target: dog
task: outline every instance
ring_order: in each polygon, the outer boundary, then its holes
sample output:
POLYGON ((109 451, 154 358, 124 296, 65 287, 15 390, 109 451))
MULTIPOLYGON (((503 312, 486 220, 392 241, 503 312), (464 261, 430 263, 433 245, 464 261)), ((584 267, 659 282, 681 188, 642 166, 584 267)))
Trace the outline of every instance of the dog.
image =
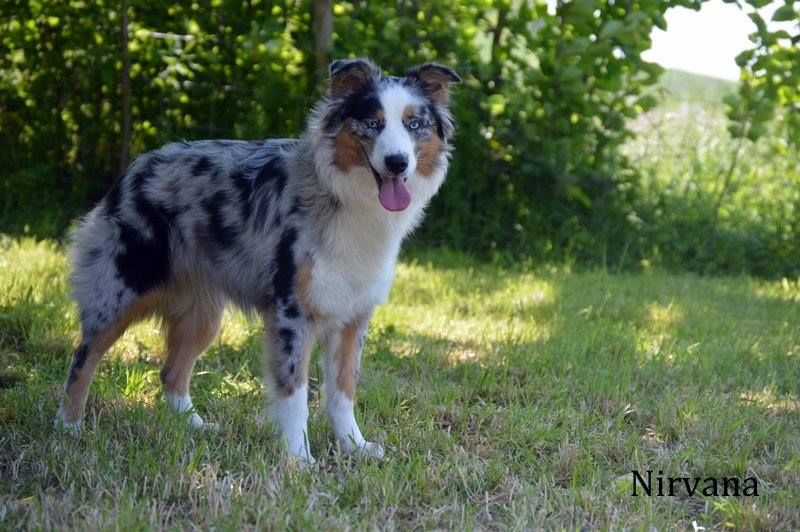
POLYGON ((419 224, 426 206, 442 185, 448 168, 454 124, 450 108, 449 88, 462 80, 451 68, 432 63, 413 68, 400 77, 386 76, 367 58, 332 62, 325 96, 310 113, 306 130, 299 138, 256 141, 212 140, 174 143, 138 157, 80 224, 73 235, 71 283, 79 311, 82 337, 73 357, 56 423, 72 434, 80 430, 88 389, 100 358, 132 323, 153 315, 163 320, 167 354, 160 376, 168 405, 196 428, 211 428, 194 408, 189 392, 190 376, 197 359, 217 335, 225 306, 231 303, 263 319, 266 357, 267 416, 274 424, 290 457, 314 463, 307 436, 309 356, 316 341, 322 341, 325 355, 325 408, 341 450, 383 459, 383 447, 364 438, 354 416, 354 401, 365 334, 374 308, 387 300, 402 239, 419 224))

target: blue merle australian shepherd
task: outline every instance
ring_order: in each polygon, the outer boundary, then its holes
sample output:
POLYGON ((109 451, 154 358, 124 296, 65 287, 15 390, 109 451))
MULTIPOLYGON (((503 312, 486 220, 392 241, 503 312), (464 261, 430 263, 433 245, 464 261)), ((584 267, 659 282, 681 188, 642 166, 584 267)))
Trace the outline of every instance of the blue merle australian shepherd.
POLYGON ((313 462, 307 439, 309 354, 318 338, 325 347, 325 407, 341 449, 381 458, 384 448, 365 439, 354 418, 354 400, 364 336, 374 307, 388 298, 401 241, 419 222, 427 203, 441 186, 447 170, 453 124, 449 109, 448 88, 461 80, 451 69, 430 63, 408 71, 404 77, 384 76, 370 60, 338 60, 331 65, 328 93, 310 115, 307 131, 297 140, 177 142, 139 157, 77 229, 74 237, 72 282, 80 313, 82 340, 74 354, 57 423, 72 433, 79 431, 90 381, 102 356, 132 323, 152 315, 163 319, 168 353, 161 374, 167 404, 198 428, 209 426, 194 409, 189 394, 190 375, 198 357, 216 336, 224 307, 230 302, 264 318, 269 418, 275 424, 290 456, 313 462))

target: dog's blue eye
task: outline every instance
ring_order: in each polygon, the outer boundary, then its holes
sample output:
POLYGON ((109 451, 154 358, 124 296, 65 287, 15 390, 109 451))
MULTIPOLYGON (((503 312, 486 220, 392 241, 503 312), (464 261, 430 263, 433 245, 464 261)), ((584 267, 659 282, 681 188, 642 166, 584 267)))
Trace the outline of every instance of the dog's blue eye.
POLYGON ((409 129, 413 130, 417 130, 421 125, 421 123, 418 119, 414 119, 410 121, 408 125, 409 129))
POLYGON ((366 122, 366 126, 371 129, 377 129, 378 127, 378 122, 375 120, 370 120, 366 122))

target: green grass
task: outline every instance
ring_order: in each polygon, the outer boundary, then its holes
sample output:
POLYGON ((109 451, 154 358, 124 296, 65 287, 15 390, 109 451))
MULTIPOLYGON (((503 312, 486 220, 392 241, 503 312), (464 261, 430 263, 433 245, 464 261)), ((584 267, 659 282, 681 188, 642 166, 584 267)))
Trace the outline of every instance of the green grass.
POLYGON ((800 417, 797 410, 800 391, 800 286, 794 282, 768 282, 742 278, 715 279, 657 273, 617 275, 601 271, 578 273, 562 268, 501 268, 443 252, 416 255, 400 264, 390 303, 378 310, 366 346, 358 412, 366 436, 387 446, 388 456, 383 463, 361 462, 334 454, 332 436, 319 406, 319 369, 312 369, 311 446, 321 462, 313 471, 294 467, 278 454, 274 437, 257 422, 266 402, 259 378, 259 327, 236 313, 228 314, 220 338, 200 361, 192 386, 200 413, 221 425, 219 434, 195 433, 163 408, 157 377, 162 346, 154 323, 140 324, 123 338, 102 363, 91 390, 85 430, 78 440, 50 428, 76 335, 75 310, 65 291, 66 261, 61 248, 51 243, 4 239, 0 251, 0 528, 95 528, 140 529, 154 526, 214 528, 266 527, 333 528, 411 527, 418 528, 687 528, 693 525, 767 529, 800 527, 800 417), (631 497, 631 469, 651 469, 675 476, 758 476, 759 498, 686 497, 631 497))

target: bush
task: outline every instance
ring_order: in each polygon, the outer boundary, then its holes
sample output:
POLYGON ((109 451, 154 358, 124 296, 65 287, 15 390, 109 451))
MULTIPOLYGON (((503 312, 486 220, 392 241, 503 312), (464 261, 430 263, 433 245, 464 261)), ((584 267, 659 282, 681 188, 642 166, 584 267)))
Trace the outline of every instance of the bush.
MULTIPOLYGON (((658 80, 662 69, 641 59, 654 26, 665 28, 664 11, 677 5, 698 9, 702 0, 638 0, 634 2, 561 1, 553 11, 543 2, 459 2, 403 0, 392 4, 368 0, 333 4, 332 57, 369 55, 393 74, 422 61, 436 60, 455 67, 465 79, 453 101, 459 129, 449 180, 417 238, 419 244, 445 244, 483 254, 502 252, 548 260, 574 260, 630 267, 653 250, 673 254, 675 231, 649 234, 639 214, 654 206, 621 148, 631 137, 630 120, 659 103, 651 88, 658 80)), ((7 0, 0 7, 0 136, 11 149, 0 152, 3 190, 17 190, 18 203, 31 205, 50 196, 24 198, 20 180, 36 168, 38 183, 79 211, 98 198, 119 172, 124 154, 124 71, 130 74, 132 132, 129 147, 134 155, 179 138, 295 136, 302 128, 305 114, 322 90, 316 65, 310 3, 249 0, 212 0, 210 4, 133 0, 127 1, 127 60, 122 50, 123 12, 119 3, 42 0, 7 0)), ((7 207, 1 229, 14 232, 19 225, 7 207)), ((729 102, 742 108, 735 119, 750 115, 744 99, 729 102)), ((695 242, 694 254, 716 261, 695 242)), ((684 262, 680 253, 667 262, 684 262)))

